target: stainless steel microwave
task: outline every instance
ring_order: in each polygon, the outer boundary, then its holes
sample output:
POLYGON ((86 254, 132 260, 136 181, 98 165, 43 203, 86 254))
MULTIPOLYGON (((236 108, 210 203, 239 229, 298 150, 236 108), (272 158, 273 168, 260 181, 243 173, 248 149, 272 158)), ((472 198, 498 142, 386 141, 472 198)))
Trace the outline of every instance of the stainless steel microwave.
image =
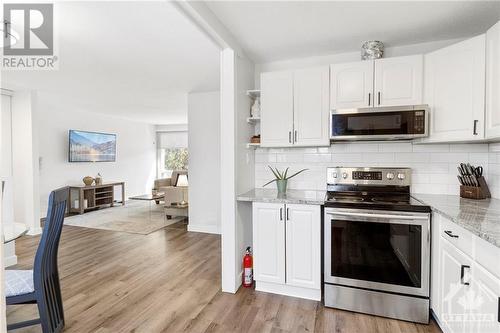
POLYGON ((367 108, 332 110, 330 114, 330 140, 381 140, 410 139, 428 136, 428 127, 429 107, 426 105, 412 105, 410 106, 384 107, 376 108, 371 107, 367 108))

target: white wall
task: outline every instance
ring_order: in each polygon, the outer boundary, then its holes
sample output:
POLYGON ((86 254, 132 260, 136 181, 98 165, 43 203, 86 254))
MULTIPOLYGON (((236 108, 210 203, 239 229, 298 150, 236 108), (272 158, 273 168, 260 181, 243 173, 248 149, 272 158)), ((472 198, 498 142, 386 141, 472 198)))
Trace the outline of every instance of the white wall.
POLYGON ((16 91, 12 97, 12 167, 14 203, 14 216, 15 222, 24 223, 29 229, 28 233, 32 235, 41 233, 40 220, 39 190, 38 146, 38 124, 36 120, 37 104, 37 96, 35 92, 27 91, 16 91))
MULTIPOLYGON (((14 205, 12 183, 12 126, 11 103, 11 95, 1 95, 0 122, 0 181, 5 181, 3 192, 0 187, 0 222, 2 227, 14 222, 14 205)), ((15 254, 15 241, 5 244, 0 244, 4 252, 0 256, 3 258, 5 266, 13 265, 17 263, 17 257, 15 254)))
POLYGON ((81 109, 76 110, 71 105, 58 105, 42 99, 38 106, 38 113, 40 168, 40 203, 42 216, 46 215, 48 196, 52 190, 62 186, 83 184, 82 178, 88 175, 94 177, 100 172, 104 181, 124 181, 126 197, 150 192, 156 175, 156 162, 155 129, 153 125, 125 120, 105 115, 85 111, 81 109), (85 130, 99 132, 112 133, 117 135, 117 151, 116 162, 94 162, 68 163, 68 133, 69 129, 85 130))
POLYGON ((246 144, 253 133, 253 128, 244 120, 249 116, 250 98, 245 94, 246 90, 253 89, 254 64, 249 61, 240 57, 231 49, 224 49, 221 54, 221 176, 221 207, 222 253, 222 291, 235 293, 241 284, 242 262, 243 251, 246 245, 251 245, 251 206, 235 202, 237 195, 254 187, 253 177, 254 173, 254 151, 246 149, 246 144))
POLYGON ((221 218, 220 195, 220 101, 220 92, 193 93, 188 95, 188 140, 189 162, 189 221, 188 230, 197 232, 220 233, 221 218))
MULTIPOLYGON (((260 88, 260 73, 271 71, 286 70, 311 67, 326 65, 337 63, 357 61, 361 61, 361 50, 356 51, 317 56, 284 60, 259 64, 255 65, 255 89, 260 88)), ((462 39, 453 39, 451 40, 446 40, 430 42, 394 47, 387 47, 384 53, 384 57, 391 57, 427 53, 458 42, 462 39)))
MULTIPOLYGON (((326 190, 326 168, 330 166, 359 167, 379 166, 384 167, 412 167, 412 192, 417 193, 448 194, 459 195, 459 184, 457 178, 457 165, 461 162, 469 162, 474 165, 483 165, 488 183, 490 177, 489 172, 498 165, 489 164, 490 155, 499 153, 489 152, 488 144, 448 144, 414 145, 409 142, 382 142, 364 143, 336 143, 324 148, 314 148, 258 149, 256 153, 255 187, 260 187, 273 177, 267 165, 275 166, 281 169, 289 167, 291 172, 304 168, 310 169, 289 181, 289 189, 299 189, 326 190)), ((269 184, 268 188, 275 188, 275 184, 269 184)))
MULTIPOLYGON (((247 123, 246 118, 249 117, 252 100, 246 95, 246 91, 253 89, 254 64, 247 60, 237 56, 236 61, 236 124, 236 194, 247 192, 254 187, 255 161, 255 151, 252 149, 248 149, 246 145, 254 134, 254 126, 247 123)), ((241 284, 243 271, 242 262, 242 258, 245 252, 246 246, 253 246, 252 239, 252 207, 247 203, 241 202, 237 202, 236 210, 236 262, 237 274, 236 279, 238 286, 241 284)))

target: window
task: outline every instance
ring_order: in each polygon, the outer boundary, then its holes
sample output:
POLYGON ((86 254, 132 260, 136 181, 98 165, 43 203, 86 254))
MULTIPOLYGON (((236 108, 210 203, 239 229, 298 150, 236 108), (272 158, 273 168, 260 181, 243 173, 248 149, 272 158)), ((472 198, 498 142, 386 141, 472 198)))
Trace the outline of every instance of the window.
POLYGON ((157 158, 158 162, 157 173, 158 178, 169 178, 174 170, 188 170, 188 152, 187 131, 174 131, 172 132, 158 132, 158 153, 157 158))

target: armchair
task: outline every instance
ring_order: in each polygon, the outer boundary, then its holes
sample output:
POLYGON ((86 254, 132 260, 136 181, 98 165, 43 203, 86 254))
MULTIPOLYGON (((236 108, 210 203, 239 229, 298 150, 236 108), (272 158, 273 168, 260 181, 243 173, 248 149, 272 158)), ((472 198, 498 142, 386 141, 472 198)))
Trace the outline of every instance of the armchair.
MULTIPOLYGON (((169 205, 174 202, 188 201, 188 187, 176 187, 175 185, 178 175, 187 175, 187 171, 174 171, 170 178, 157 179, 154 183, 154 189, 160 192, 164 192, 165 196, 164 197, 165 205, 169 205)), ((159 200, 155 203, 159 204, 159 200)))

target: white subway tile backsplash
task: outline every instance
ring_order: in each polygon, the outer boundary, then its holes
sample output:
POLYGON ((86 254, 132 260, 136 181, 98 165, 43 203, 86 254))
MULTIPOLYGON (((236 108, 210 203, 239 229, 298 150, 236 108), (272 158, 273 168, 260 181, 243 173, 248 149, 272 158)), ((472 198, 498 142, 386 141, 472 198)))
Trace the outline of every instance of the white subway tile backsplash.
POLYGON ((377 163, 383 162, 384 163, 390 163, 394 162, 394 153, 384 153, 378 152, 380 153, 364 153, 363 156, 363 161, 366 163, 373 165, 377 163))
POLYGON ((500 143, 491 143, 493 144, 489 144, 489 151, 492 152, 500 152, 500 143))
POLYGON ((469 158, 469 154, 467 153, 431 153, 430 156, 430 162, 433 163, 452 163, 457 164, 465 162, 468 162, 469 158))
POLYGON ((347 152, 348 150, 348 144, 344 143, 332 143, 329 149, 331 153, 340 153, 347 152))
POLYGON ((488 152, 488 144, 450 144, 450 152, 488 152))
POLYGON ((258 163, 272 163, 276 162, 276 154, 272 153, 260 153, 260 152, 255 154, 255 162, 258 163))
POLYGON ((380 143, 379 146, 379 151, 382 152, 412 152, 412 144, 409 142, 405 142, 401 143, 380 143))
POLYGON ((332 153, 331 158, 331 162, 332 162, 334 166, 342 166, 346 164, 344 163, 362 162, 363 160, 363 154, 359 153, 332 153))
POLYGON ((316 153, 318 154, 304 154, 303 157, 303 161, 306 162, 331 162, 331 155, 330 153, 326 154, 322 154, 316 153))
POLYGON ((379 166, 384 167, 412 167, 412 193, 458 194, 459 190, 457 166, 460 162, 468 162, 474 165, 482 165, 493 196, 500 198, 500 144, 413 144, 409 142, 340 142, 334 143, 329 147, 309 148, 274 148, 270 149, 260 148, 256 150, 255 186, 260 187, 273 177, 267 165, 276 166, 281 169, 290 168, 290 172, 295 172, 303 168, 308 168, 309 170, 291 179, 288 186, 293 189, 322 190, 326 189, 326 168, 330 166, 359 167, 379 166))
POLYGON ((476 166, 482 165, 483 166, 487 165, 489 162, 489 156, 488 152, 482 153, 484 152, 476 152, 472 153, 469 153, 468 162, 476 166))
POLYGON ((418 145, 413 145, 413 151, 416 152, 449 152, 451 147, 447 144, 416 144, 418 145))
POLYGON ((356 143, 346 143, 348 151, 353 152, 364 152, 362 153, 371 152, 378 152, 379 146, 377 143, 360 143, 354 142, 356 143))
POLYGON ((294 153, 289 153, 277 154, 276 162, 279 163, 292 163, 303 162, 303 154, 301 154, 293 152, 294 153))

